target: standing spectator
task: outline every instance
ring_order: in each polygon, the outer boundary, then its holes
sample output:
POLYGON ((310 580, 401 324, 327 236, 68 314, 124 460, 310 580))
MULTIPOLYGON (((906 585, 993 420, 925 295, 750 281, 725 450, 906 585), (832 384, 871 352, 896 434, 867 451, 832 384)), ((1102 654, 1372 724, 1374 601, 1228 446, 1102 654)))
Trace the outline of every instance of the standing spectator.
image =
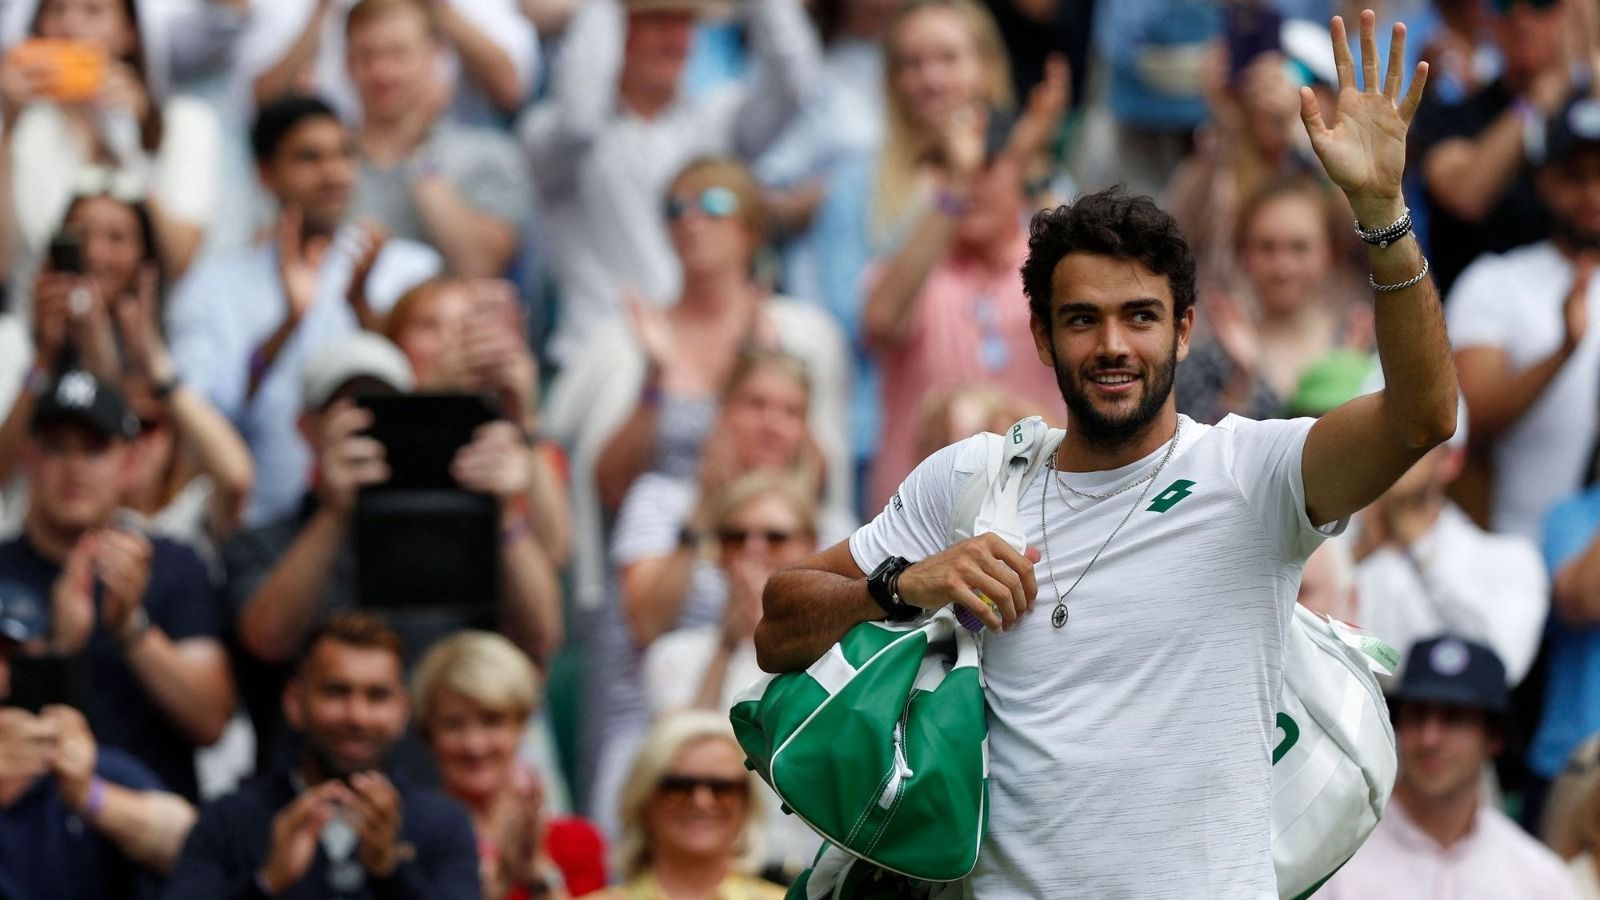
POLYGON ((617 850, 618 866, 625 883, 598 895, 604 900, 629 900, 675 896, 720 897, 732 900, 777 900, 785 895, 782 888, 750 876, 763 858, 759 830, 761 818, 757 776, 744 768, 744 757, 724 714, 697 710, 676 712, 661 719, 649 733, 633 766, 621 798, 623 834, 617 850))
POLYGON ((540 699, 540 678, 529 659, 503 636, 468 630, 434 645, 417 666, 411 683, 417 722, 439 767, 443 790, 468 809, 477 835, 480 874, 488 900, 580 897, 606 886, 604 842, 593 826, 578 818, 551 818, 539 775, 518 760, 517 750, 540 699))
POLYGON ((1419 890, 1434 896, 1516 898, 1531 900, 1576 900, 1577 894, 1559 858, 1526 834, 1481 795, 1484 767, 1502 750, 1501 723, 1508 710, 1505 669, 1489 647, 1448 637, 1415 643, 1406 660, 1403 680, 1392 698, 1400 769, 1386 813, 1360 850, 1321 890, 1317 896, 1366 900, 1417 897, 1419 890))
POLYGON ((345 227, 357 174, 351 137, 326 103, 311 97, 287 97, 262 109, 251 131, 251 143, 261 182, 280 204, 272 241, 206 256, 176 287, 166 317, 178 373, 185 382, 196 386, 242 432, 255 460, 259 476, 246 513, 246 525, 260 525, 289 513, 304 493, 312 455, 295 428, 300 411, 301 366, 326 341, 350 333, 388 309, 402 292, 439 272, 440 258, 426 247, 400 239, 383 240, 381 231, 370 226, 345 227))
POLYGON ((1041 413, 1056 409, 1060 395, 1051 369, 1041 365, 1018 272, 1030 248, 1020 159, 1001 145, 964 142, 946 161, 948 178, 940 202, 941 210, 903 248, 869 272, 862 322, 863 335, 878 357, 882 373, 882 420, 867 507, 881 507, 915 465, 916 417, 926 395, 977 380, 993 383, 1041 413))
POLYGON ((1549 581, 1536 545, 1521 536, 1492 534, 1481 529, 1446 497, 1446 490, 1465 465, 1468 417, 1459 414, 1456 435, 1424 456, 1382 496, 1361 513, 1355 546, 1358 611, 1354 620, 1403 654, 1420 639, 1447 632, 1492 647, 1504 664, 1509 688, 1519 684, 1532 666, 1545 627, 1549 581))
POLYGON ((1411 156, 1420 161, 1434 273, 1442 294, 1454 301, 1453 285, 1469 264, 1485 252, 1502 253, 1541 239, 1549 233, 1551 223, 1534 183, 1533 166, 1538 164, 1538 135, 1544 121, 1559 115, 1573 90, 1573 60, 1567 51, 1574 4, 1542 0, 1494 0, 1493 31, 1503 64, 1498 78, 1456 103, 1446 95, 1430 91, 1417 113, 1411 156))
POLYGON ((361 0, 350 10, 346 26, 350 75, 361 100, 361 123, 355 135, 360 154, 360 172, 353 200, 355 213, 375 219, 396 237, 427 243, 439 251, 452 274, 470 277, 492 277, 504 274, 518 246, 518 227, 528 216, 525 166, 512 139, 495 131, 458 125, 442 117, 450 98, 434 67, 444 36, 439 3, 422 0, 361 0))
POLYGON ((302 752, 293 766, 269 772, 236 792, 204 807, 163 896, 177 900, 204 897, 259 897, 424 900, 466 900, 481 897, 471 825, 463 809, 443 796, 392 780, 385 770, 390 748, 405 730, 408 715, 400 638, 368 614, 346 612, 312 627, 292 681, 286 686, 281 703, 292 726, 302 739, 302 752))
MULTIPOLYGON (((91 898, 114 900, 144 896, 152 876, 171 871, 196 813, 186 800, 166 791, 148 768, 118 750, 99 746, 81 712, 68 706, 51 705, 36 714, 9 704, 9 660, 21 651, 15 640, 44 637, 19 630, 0 636, 0 847, 0 890, 8 896, 56 900, 91 898)), ((21 624, 0 596, 0 617, 9 627, 21 624)))
MULTIPOLYGON (((230 598, 237 613, 238 638, 256 670, 247 699, 257 731, 258 756, 271 760, 283 739, 279 707, 272 702, 306 633, 321 613, 355 605, 358 585, 351 526, 359 489, 380 484, 389 477, 382 444, 362 432, 373 424, 372 413, 354 405, 356 393, 406 393, 414 384, 406 358, 389 341, 369 333, 356 333, 326 344, 305 366, 301 431, 317 452, 314 488, 302 501, 298 511, 270 524, 241 533, 224 548, 230 598)), ((531 531, 524 506, 529 485, 529 449, 519 428, 503 419, 483 426, 452 461, 451 473, 461 489, 495 497, 500 511, 500 592, 493 621, 469 621, 469 614, 425 609, 391 613, 391 623, 401 632, 408 653, 417 655, 441 637, 462 627, 495 624, 536 660, 547 660, 561 641, 562 620, 560 590, 552 564, 531 531)))
POLYGON ((685 96, 679 88, 699 8, 715 5, 701 0, 594 0, 581 6, 568 29, 553 75, 551 96, 527 114, 517 128, 529 154, 549 228, 551 261, 561 294, 558 330, 548 353, 558 366, 578 361, 579 349, 622 304, 631 290, 652 306, 663 307, 678 294, 684 276, 658 211, 668 188, 689 161, 706 155, 736 155, 748 161, 763 151, 799 113, 802 101, 816 85, 819 54, 816 38, 799 0, 746 0, 758 73, 752 82, 700 98, 685 96))
POLYGON ((1600 337, 1590 333, 1589 321, 1600 316, 1600 286, 1590 284, 1600 245, 1600 101, 1582 99, 1551 119, 1546 134, 1547 161, 1536 171, 1537 186, 1556 223, 1551 239, 1478 260, 1462 274, 1450 296, 1447 321, 1472 427, 1472 442, 1490 450, 1495 474, 1490 520, 1493 530, 1538 539, 1540 526, 1553 503, 1587 483, 1600 416, 1600 337))
POLYGON ((198 795, 193 751, 218 740, 234 708, 234 686, 221 640, 221 611, 206 567, 192 549, 162 538, 149 537, 120 523, 116 513, 122 477, 138 426, 116 389, 81 369, 63 373, 36 402, 24 467, 31 491, 22 535, 0 544, 0 581, 49 612, 53 653, 81 657, 89 685, 86 697, 88 722, 102 743, 127 751, 149 767, 167 787, 193 801, 198 795))
MULTIPOLYGON (((539 45, 533 26, 517 9, 515 0, 429 0, 442 40, 429 64, 451 118, 467 124, 490 124, 515 114, 528 98, 539 67, 539 45)), ((347 72, 346 19, 358 0, 275 0, 253 4, 251 29, 245 35, 240 52, 239 72, 247 82, 240 93, 252 99, 245 106, 265 107, 282 96, 309 91, 326 96, 347 122, 359 120, 358 91, 347 72)))
POLYGON ((593 336, 585 353, 555 382, 545 416, 548 433, 572 452, 575 596, 581 609, 599 609, 606 595, 604 515, 619 506, 636 477, 654 470, 679 479, 694 476, 704 438, 716 419, 719 399, 742 350, 774 347, 803 360, 812 382, 808 411, 827 471, 828 507, 850 508, 854 478, 848 466, 844 408, 848 381, 845 343, 836 326, 816 306, 773 295, 750 275, 768 221, 758 186, 743 165, 719 158, 694 161, 673 179, 664 216, 686 279, 679 303, 661 312, 637 301, 593 336))
POLYGON ((109 57, 100 84, 85 96, 64 87, 49 57, 23 44, 7 61, 0 97, 5 126, 0 151, 8 172, 10 215, 17 228, 5 255, 14 282, 30 275, 70 200, 79 169, 90 163, 129 171, 148 189, 159 257, 169 272, 180 273, 191 263, 212 217, 218 185, 220 131, 214 113, 200 100, 162 96, 153 88, 147 72, 148 54, 140 33, 138 5, 132 0, 40 0, 29 33, 40 38, 82 42, 109 57))
POLYGON ((1204 291, 1206 338, 1197 341, 1177 380, 1180 408, 1200 421, 1215 422, 1231 412, 1266 419, 1281 415, 1309 369, 1339 347, 1368 351, 1372 342, 1371 306, 1349 291, 1348 267, 1342 264, 1346 218, 1338 213, 1325 185, 1307 176, 1290 177, 1269 183, 1243 203, 1232 248, 1243 283, 1214 283, 1204 291))

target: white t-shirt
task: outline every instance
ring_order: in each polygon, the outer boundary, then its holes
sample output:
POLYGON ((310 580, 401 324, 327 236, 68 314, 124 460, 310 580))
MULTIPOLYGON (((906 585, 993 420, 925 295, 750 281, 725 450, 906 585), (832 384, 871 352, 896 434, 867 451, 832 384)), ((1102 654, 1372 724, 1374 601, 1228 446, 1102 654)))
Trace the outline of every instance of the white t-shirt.
MULTIPOLYGON (((1014 631, 984 637, 983 665, 989 706, 990 818, 985 842, 967 892, 981 898, 1166 897, 1276 898, 1271 852, 1269 771, 1285 637, 1304 561, 1321 540, 1344 524, 1314 529, 1305 512, 1300 453, 1312 419, 1256 422, 1231 415, 1212 427, 1181 417, 1180 447, 1143 498, 1139 487, 1103 501, 1085 501, 1054 484, 1059 477, 1082 491, 1105 494, 1157 466, 1168 447, 1124 468, 1096 473, 1042 473, 1021 497, 1020 516, 1029 546, 1042 549, 1041 502, 1048 513, 1051 557, 1059 589, 1066 590, 1132 505, 1139 507, 1068 599, 1069 619, 1063 629, 1052 628, 1051 611, 1058 598, 1044 561, 1035 566, 1040 588, 1035 609, 1014 631)), ((880 516, 849 539, 854 561, 867 572, 891 554, 919 560, 945 549, 948 517, 962 483, 982 466, 981 445, 970 439, 937 451, 911 474, 880 516)))
MULTIPOLYGON (((1495 477, 1492 516, 1493 530, 1539 541, 1544 517, 1554 503, 1582 486, 1600 418, 1600 329, 1590 328, 1574 353, 1534 403, 1493 445, 1495 477)), ((1523 371, 1555 353, 1564 337, 1563 303, 1573 281, 1573 266, 1547 240, 1499 255, 1484 255, 1465 270, 1452 289, 1447 310, 1448 334, 1456 350, 1483 345, 1506 353, 1512 371, 1523 371)), ((1588 298, 1590 321, 1600 320, 1600 283, 1591 283, 1588 298)))

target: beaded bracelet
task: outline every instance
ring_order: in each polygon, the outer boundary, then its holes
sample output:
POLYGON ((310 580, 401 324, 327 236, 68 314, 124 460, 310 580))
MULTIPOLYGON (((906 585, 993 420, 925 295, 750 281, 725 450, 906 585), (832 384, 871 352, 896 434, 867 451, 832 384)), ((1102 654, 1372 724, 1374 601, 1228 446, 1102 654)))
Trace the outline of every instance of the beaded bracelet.
POLYGON ((1413 221, 1408 207, 1400 218, 1393 223, 1383 228, 1371 230, 1364 229, 1359 220, 1355 221, 1355 230, 1359 238, 1367 244, 1385 248, 1399 240, 1412 231, 1413 221))

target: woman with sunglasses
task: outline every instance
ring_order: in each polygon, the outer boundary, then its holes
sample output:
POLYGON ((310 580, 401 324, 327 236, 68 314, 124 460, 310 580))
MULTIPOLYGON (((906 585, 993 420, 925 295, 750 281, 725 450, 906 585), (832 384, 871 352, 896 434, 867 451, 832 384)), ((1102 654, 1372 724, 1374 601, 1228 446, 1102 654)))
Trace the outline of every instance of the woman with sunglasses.
POLYGON ((596 896, 612 900, 775 900, 784 896, 783 888, 752 876, 763 857, 759 829, 761 806, 757 776, 744 768, 744 754, 737 743, 725 714, 688 709, 662 717, 647 735, 623 790, 620 813, 624 828, 615 859, 625 883, 596 896))
POLYGON ((17 227, 6 256, 14 273, 29 270, 52 235, 52 229, 70 200, 79 170, 93 164, 134 172, 140 192, 147 189, 159 256, 169 274, 180 274, 192 260, 210 220, 217 195, 220 131, 216 116, 204 102, 192 98, 164 97, 152 87, 148 53, 136 0, 37 0, 31 22, 31 39, 18 46, 0 69, 0 113, 5 121, 0 156, 9 174, 10 205, 17 227))

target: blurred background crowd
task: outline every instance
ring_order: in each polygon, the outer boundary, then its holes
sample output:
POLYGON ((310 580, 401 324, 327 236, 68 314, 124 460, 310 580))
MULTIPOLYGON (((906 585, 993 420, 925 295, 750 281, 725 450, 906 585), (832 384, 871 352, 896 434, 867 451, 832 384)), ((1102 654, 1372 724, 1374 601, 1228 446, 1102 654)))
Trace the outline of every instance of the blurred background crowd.
MULTIPOLYGON (((1031 212, 1116 183, 1155 197, 1180 220, 1201 264, 1197 335, 1175 385, 1180 410, 1196 419, 1317 415, 1379 385, 1366 265, 1343 200, 1323 179, 1299 121, 1298 87, 1334 97, 1328 17, 1375 7, 1382 52, 1394 20, 1408 24, 1407 55, 1433 68, 1409 142, 1408 201, 1444 299, 1463 392, 1463 427, 1308 563, 1301 602, 1369 629, 1410 656, 1395 704, 1401 761, 1398 827, 1371 851, 1394 896, 1600 896, 1600 519, 1600 284, 1600 3, 1595 0, 288 0, 0 0, 0 898, 111 897, 769 897, 811 860, 818 843, 744 767, 725 709, 758 674, 752 639, 768 574, 850 534, 935 447, 1036 414, 1062 424, 1061 394, 1035 352, 1019 277, 1031 212)), ((1333 891, 1371 898, 1360 856, 1333 891)))

